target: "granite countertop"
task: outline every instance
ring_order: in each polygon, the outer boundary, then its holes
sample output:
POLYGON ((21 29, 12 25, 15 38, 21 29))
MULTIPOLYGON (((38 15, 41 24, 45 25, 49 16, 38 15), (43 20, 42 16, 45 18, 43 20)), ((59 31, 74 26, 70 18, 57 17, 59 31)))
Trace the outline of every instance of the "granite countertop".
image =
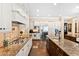
POLYGON ((52 41, 58 46, 65 52, 70 56, 79 56, 79 44, 69 40, 65 39, 64 40, 62 44, 58 39, 53 39, 52 36, 48 36, 50 39, 52 41))
POLYGON ((13 44, 5 48, 0 48, 0 56, 15 56, 20 50, 28 41, 30 38, 27 38, 25 39, 23 44, 13 44))

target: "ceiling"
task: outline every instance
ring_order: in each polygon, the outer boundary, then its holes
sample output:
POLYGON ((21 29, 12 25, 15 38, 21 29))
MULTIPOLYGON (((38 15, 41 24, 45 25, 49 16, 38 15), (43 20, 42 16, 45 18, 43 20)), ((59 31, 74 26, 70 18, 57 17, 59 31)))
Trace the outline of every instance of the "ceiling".
POLYGON ((23 5, 27 6, 27 4, 28 4, 29 8, 29 15, 32 17, 47 17, 60 16, 78 16, 79 14, 79 3, 55 3, 57 4, 52 3, 27 3, 25 4, 23 5))

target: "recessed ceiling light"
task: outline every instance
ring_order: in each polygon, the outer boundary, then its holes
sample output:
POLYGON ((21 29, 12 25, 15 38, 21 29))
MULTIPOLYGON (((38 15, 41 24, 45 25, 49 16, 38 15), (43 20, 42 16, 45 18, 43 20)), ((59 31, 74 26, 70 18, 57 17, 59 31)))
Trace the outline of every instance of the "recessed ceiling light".
POLYGON ((60 13, 59 16, 62 16, 60 13))
POLYGON ((53 4, 56 5, 56 3, 53 4))
POLYGON ((48 16, 51 16, 49 13, 48 16))
POLYGON ((39 14, 36 15, 39 16, 39 14))
POLYGON ((76 8, 79 8, 79 6, 76 6, 76 8))
POLYGON ((39 12, 39 9, 35 10, 38 12, 39 12))

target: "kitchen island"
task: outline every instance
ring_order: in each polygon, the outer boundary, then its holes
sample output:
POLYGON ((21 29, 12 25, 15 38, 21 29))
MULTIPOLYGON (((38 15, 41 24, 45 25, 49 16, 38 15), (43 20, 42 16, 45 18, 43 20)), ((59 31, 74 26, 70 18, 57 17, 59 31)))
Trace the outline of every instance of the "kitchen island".
POLYGON ((29 53, 32 46, 32 39, 30 38, 25 38, 23 43, 16 44, 8 45, 10 46, 3 48, 5 47, 0 48, 0 56, 27 56, 29 53))
POLYGON ((49 55, 54 56, 79 56, 79 44, 69 40, 65 39, 64 38, 63 43, 59 41, 59 39, 52 38, 52 36, 47 36, 48 38, 47 43, 46 47, 47 45, 47 48, 49 55))

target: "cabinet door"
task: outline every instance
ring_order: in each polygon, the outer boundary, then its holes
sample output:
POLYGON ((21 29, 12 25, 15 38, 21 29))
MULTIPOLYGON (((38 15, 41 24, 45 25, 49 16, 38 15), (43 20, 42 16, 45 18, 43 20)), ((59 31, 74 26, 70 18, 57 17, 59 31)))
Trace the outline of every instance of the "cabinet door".
POLYGON ((17 54, 16 56, 23 56, 24 54, 24 48, 22 48, 17 54))
POLYGON ((25 55, 23 56, 28 56, 31 48, 32 46, 32 39, 30 39, 26 44, 24 52, 25 55))
POLYGON ((28 48, 28 55, 30 51, 32 46, 32 39, 30 39, 27 46, 28 48))
POLYGON ((26 46, 25 44, 23 51, 24 51, 23 55, 24 54, 23 56, 28 56, 28 51, 29 53, 28 48, 28 44, 26 42, 26 46))
POLYGON ((47 51, 49 54, 49 39, 47 39, 46 44, 47 51))
POLYGON ((23 46, 25 47, 21 47, 23 48, 18 52, 16 56, 27 56, 27 50, 28 52, 27 43, 23 46))
POLYGON ((12 15, 12 11, 11 6, 12 8, 11 4, 7 3, 9 4, 5 3, 1 3, 0 6, 0 32, 6 32, 11 31, 11 25, 12 27, 11 23, 12 15))
POLYGON ((56 51, 56 46, 50 39, 49 42, 49 54, 52 56, 57 56, 56 51))

